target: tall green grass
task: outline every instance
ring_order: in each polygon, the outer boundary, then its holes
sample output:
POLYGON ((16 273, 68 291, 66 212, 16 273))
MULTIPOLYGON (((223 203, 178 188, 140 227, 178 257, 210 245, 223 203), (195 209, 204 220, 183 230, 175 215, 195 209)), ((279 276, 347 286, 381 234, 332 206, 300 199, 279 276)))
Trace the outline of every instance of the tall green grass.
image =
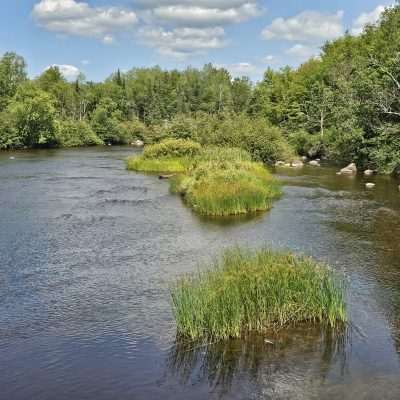
POLYGON ((180 158, 171 158, 149 159, 140 156, 138 157, 134 157, 128 158, 127 163, 127 169, 131 171, 145 172, 154 173, 182 173, 186 172, 187 168, 185 164, 185 160, 180 158))
POLYGON ((142 156, 129 158, 127 162, 127 168, 134 171, 174 173, 182 174, 171 180, 171 192, 181 194, 189 206, 199 213, 212 216, 221 216, 234 215, 267 210, 271 208, 273 201, 281 195, 280 186, 266 169, 262 163, 253 162, 249 153, 239 148, 225 148, 212 146, 203 148, 197 143, 181 139, 169 139, 154 145, 146 147, 142 156))
POLYGON ((328 267, 318 264, 309 258, 296 256, 290 253, 281 253, 264 249, 257 251, 235 249, 226 251, 220 259, 215 262, 212 268, 194 275, 179 279, 171 290, 173 309, 176 320, 178 336, 194 339, 217 339, 237 338, 246 333, 253 332, 262 332, 267 329, 288 326, 306 322, 325 325, 333 329, 346 321, 346 315, 344 282, 335 275, 328 267))

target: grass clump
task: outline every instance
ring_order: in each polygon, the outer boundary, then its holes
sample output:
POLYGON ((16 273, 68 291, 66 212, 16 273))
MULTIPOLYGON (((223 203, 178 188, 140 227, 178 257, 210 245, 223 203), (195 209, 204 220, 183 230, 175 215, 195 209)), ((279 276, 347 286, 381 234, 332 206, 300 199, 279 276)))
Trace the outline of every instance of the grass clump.
POLYGON ((197 143, 189 140, 179 139, 168 139, 157 144, 146 147, 142 156, 127 159, 127 168, 134 171, 149 172, 158 172, 179 174, 171 180, 171 192, 181 194, 189 206, 203 215, 216 216, 235 215, 267 210, 271 208, 273 200, 280 196, 280 187, 262 163, 253 162, 250 154, 246 151, 239 148, 219 147, 211 146, 203 148, 197 143))
POLYGON ((226 251, 220 259, 207 271, 179 279, 171 290, 173 309, 176 320, 178 336, 186 337, 194 340, 201 339, 218 339, 237 338, 246 333, 255 332, 261 333, 270 328, 285 327, 307 322, 321 324, 334 329, 346 321, 344 283, 328 267, 318 264, 310 258, 296 256, 290 253, 280 253, 265 249, 257 251, 234 249, 226 251))
POLYGON ((191 160, 201 152, 201 145, 191 140, 175 139, 168 139, 159 143, 152 145, 146 147, 142 155, 137 157, 132 157, 127 160, 127 170, 145 172, 157 172, 180 173, 186 172, 192 162, 191 160))
POLYGON ((127 169, 131 171, 147 172, 152 173, 160 172, 171 173, 184 173, 186 170, 186 168, 183 160, 174 158, 154 159, 147 159, 141 156, 137 157, 132 157, 127 160, 127 169))
POLYGON ((200 158, 185 177, 176 177, 171 184, 171 191, 181 194, 189 205, 196 211, 204 215, 217 216, 235 215, 268 210, 272 207, 273 201, 279 197, 281 193, 280 186, 266 169, 263 164, 250 161, 250 155, 242 150, 227 148, 219 152, 214 149, 204 152, 204 158, 200 158))

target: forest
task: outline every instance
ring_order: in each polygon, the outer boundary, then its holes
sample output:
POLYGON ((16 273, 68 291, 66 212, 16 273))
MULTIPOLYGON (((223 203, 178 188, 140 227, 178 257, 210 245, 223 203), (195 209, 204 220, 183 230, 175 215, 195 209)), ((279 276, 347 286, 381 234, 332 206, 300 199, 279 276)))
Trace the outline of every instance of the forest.
POLYGON ((400 4, 384 11, 379 24, 367 26, 360 36, 346 35, 323 46, 320 57, 311 59, 296 69, 288 67, 279 70, 267 69, 261 81, 254 83, 247 77, 233 78, 227 70, 208 64, 201 69, 191 68, 167 71, 158 67, 133 69, 126 72, 117 71, 101 83, 89 82, 82 75, 74 82, 68 82, 56 67, 48 69, 34 79, 28 79, 25 59, 12 52, 5 53, 0 60, 0 150, 39 147, 68 147, 107 144, 128 144, 140 138, 146 143, 155 143, 167 138, 190 139, 205 145, 221 145, 242 148, 250 153, 255 160, 271 163, 294 158, 301 155, 311 158, 323 158, 336 162, 354 162, 361 167, 367 167, 386 174, 400 172, 400 4))

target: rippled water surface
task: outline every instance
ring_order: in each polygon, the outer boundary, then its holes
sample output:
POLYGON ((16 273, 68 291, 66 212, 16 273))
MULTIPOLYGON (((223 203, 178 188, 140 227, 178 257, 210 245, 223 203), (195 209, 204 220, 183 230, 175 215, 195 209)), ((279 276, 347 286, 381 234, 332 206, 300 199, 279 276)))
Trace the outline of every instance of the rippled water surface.
POLYGON ((331 168, 306 168, 299 172, 280 170, 278 174, 284 183, 284 195, 270 213, 254 217, 217 220, 199 218, 184 206, 179 198, 168 193, 168 183, 155 177, 125 172, 123 159, 133 150, 126 148, 100 148, 84 150, 58 150, 0 154, 0 400, 131 399, 400 399, 400 194, 396 180, 382 177, 368 178, 377 182, 375 191, 364 190, 364 178, 338 177, 331 168), (168 286, 180 274, 196 270, 201 263, 211 259, 224 247, 236 244, 287 248, 312 255, 346 274, 348 280, 349 304, 352 327, 344 337, 335 338, 314 328, 293 330, 270 335, 273 346, 260 337, 201 346, 175 342, 175 328, 169 305, 168 286))

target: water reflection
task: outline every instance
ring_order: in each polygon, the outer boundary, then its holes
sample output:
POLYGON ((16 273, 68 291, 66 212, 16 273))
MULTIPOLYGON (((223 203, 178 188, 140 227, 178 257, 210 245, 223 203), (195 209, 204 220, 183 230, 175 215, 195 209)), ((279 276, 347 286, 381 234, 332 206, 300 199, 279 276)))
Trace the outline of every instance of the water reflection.
POLYGON ((300 388, 295 384, 300 381, 314 380, 317 373, 320 384, 330 380, 336 375, 343 376, 346 370, 348 358, 351 353, 351 329, 344 329, 338 332, 317 327, 299 327, 276 332, 271 332, 266 336, 253 335, 244 339, 231 340, 208 344, 195 343, 184 341, 178 339, 170 352, 167 363, 168 369, 173 376, 178 378, 182 386, 189 386, 206 383, 211 391, 221 397, 228 393, 232 394, 243 389, 243 385, 252 387, 252 391, 256 391, 260 394, 272 393, 277 391, 282 395, 280 387, 284 382, 289 385, 285 390, 293 393, 302 389, 306 393, 310 393, 310 388, 300 388))

